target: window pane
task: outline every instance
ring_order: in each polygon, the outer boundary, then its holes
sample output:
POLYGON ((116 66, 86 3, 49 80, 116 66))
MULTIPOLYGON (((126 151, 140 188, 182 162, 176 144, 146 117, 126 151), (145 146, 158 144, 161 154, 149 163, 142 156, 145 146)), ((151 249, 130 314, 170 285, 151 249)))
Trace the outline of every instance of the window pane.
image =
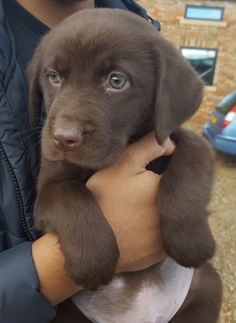
POLYGON ((182 54, 190 63, 193 67, 198 73, 200 77, 205 83, 207 85, 212 85, 213 83, 214 74, 216 59, 217 53, 216 49, 208 49, 188 48, 182 48, 181 50, 182 54))
POLYGON ((215 20, 217 21, 222 19, 223 15, 223 8, 210 7, 194 6, 187 6, 186 9, 185 18, 194 19, 211 20, 215 20))

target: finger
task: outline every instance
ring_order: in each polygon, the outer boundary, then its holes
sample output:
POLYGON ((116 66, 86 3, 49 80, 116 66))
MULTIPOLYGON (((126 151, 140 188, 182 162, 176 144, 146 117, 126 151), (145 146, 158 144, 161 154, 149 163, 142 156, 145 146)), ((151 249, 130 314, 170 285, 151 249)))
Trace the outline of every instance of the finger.
POLYGON ((168 137, 164 142, 162 146, 165 148, 165 152, 164 155, 166 156, 171 155, 174 151, 176 147, 173 141, 168 137))
POLYGON ((122 158, 126 164, 127 168, 131 169, 136 173, 144 170, 147 165, 148 165, 150 161, 154 160, 164 155, 166 149, 158 144, 156 140, 154 132, 151 132, 143 137, 143 138, 127 147, 127 148, 124 153, 122 158))

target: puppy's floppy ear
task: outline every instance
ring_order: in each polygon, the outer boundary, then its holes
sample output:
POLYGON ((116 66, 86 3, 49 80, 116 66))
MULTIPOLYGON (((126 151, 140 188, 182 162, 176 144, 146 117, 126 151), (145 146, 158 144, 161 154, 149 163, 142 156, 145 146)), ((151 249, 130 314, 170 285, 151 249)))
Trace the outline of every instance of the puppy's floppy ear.
POLYGON ((40 122, 41 111, 42 95, 40 91, 40 86, 39 81, 41 65, 41 57, 40 48, 38 47, 32 59, 29 64, 28 63, 26 74, 27 72, 28 90, 28 110, 29 122, 32 129, 35 130, 37 126, 40 122))
POLYGON ((202 98, 203 84, 191 66, 182 56, 172 44, 157 34, 156 37, 156 46, 155 50, 156 54, 157 84, 156 91, 154 117, 155 123, 155 129, 157 141, 162 144, 165 139, 177 128, 192 115, 193 115, 200 105, 202 98))

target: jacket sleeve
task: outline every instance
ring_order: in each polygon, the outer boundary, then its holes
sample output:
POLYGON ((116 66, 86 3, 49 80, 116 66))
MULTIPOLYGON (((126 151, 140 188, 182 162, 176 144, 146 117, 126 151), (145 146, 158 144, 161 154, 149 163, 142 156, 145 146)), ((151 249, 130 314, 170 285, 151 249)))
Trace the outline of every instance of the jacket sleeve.
POLYGON ((16 246, 0 253, 0 323, 46 323, 53 319, 56 313, 55 309, 51 307, 47 300, 39 291, 39 281, 32 259, 32 242, 24 242, 16 246))

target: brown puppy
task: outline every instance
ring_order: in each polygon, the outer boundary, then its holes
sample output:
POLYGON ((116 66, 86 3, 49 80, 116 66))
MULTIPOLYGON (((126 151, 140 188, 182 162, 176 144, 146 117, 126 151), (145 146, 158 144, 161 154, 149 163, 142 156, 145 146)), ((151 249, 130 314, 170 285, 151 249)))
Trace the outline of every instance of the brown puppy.
MULTIPOLYGON (((53 232, 58 235, 65 258, 65 265, 69 275, 73 280, 87 288, 92 290, 111 281, 119 255, 118 247, 113 233, 89 190, 83 184, 94 171, 112 164, 119 156, 128 143, 154 129, 160 145, 170 134, 178 146, 161 180, 159 198, 162 238, 167 254, 182 266, 197 268, 214 254, 214 241, 208 225, 206 208, 209 201, 213 174, 213 157, 211 151, 205 141, 193 133, 178 129, 180 125, 196 111, 202 99, 202 84, 191 67, 173 46, 143 19, 133 14, 118 10, 99 9, 84 11, 71 16, 48 34, 39 45, 29 67, 29 110, 32 127, 37 127, 40 111, 40 91, 43 95, 47 114, 46 122, 42 134, 42 151, 41 168, 38 180, 38 194, 35 205, 35 215, 36 225, 45 232, 53 232)), ((219 296, 211 319, 204 319, 207 304, 203 299, 204 307, 201 322, 216 322, 220 304, 220 284, 217 277, 213 275, 219 296)), ((196 313, 191 321, 195 322, 196 313)), ((177 322, 189 322, 181 319, 177 322)))

